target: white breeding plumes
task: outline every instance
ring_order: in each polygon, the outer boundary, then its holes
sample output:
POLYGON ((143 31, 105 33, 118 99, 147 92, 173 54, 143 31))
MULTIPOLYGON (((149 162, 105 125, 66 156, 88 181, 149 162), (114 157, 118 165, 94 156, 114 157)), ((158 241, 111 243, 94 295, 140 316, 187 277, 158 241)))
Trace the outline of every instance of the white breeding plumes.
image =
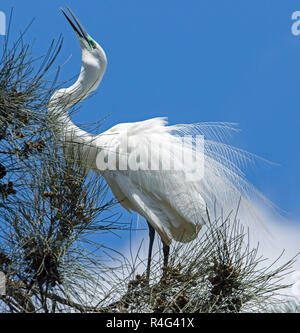
POLYGON ((243 164, 256 159, 253 155, 225 144, 225 138, 230 131, 236 131, 235 124, 225 123, 212 123, 184 124, 168 126, 166 118, 156 118, 139 122, 118 124, 100 135, 92 135, 77 127, 71 120, 68 114, 68 108, 81 101, 97 88, 104 74, 107 63, 105 53, 99 44, 87 34, 72 12, 68 9, 74 19, 75 23, 63 12, 75 31, 79 40, 82 53, 82 67, 78 79, 71 87, 59 90, 52 97, 48 105, 49 112, 57 118, 57 125, 63 144, 64 151, 67 155, 71 151, 82 160, 83 167, 103 175, 115 196, 124 208, 138 213, 146 219, 149 225, 150 241, 147 272, 149 277, 150 262, 155 229, 162 239, 165 259, 164 264, 167 264, 169 246, 172 240, 188 242, 196 238, 206 218, 206 206, 212 208, 216 203, 227 214, 236 207, 242 197, 240 210, 252 210, 251 199, 266 199, 245 180, 242 170, 243 164))

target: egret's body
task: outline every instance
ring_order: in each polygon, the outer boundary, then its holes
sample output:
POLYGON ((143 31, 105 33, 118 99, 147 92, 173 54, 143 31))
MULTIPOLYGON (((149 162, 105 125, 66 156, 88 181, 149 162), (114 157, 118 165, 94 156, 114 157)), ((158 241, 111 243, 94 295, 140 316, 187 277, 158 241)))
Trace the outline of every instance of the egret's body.
MULTIPOLYGON (((139 122, 118 124, 107 131, 98 135, 92 135, 78 128, 71 120, 68 114, 68 109, 82 100, 97 88, 104 74, 107 64, 105 52, 84 30, 74 15, 70 12, 77 24, 78 29, 64 12, 75 31, 78 37, 82 53, 82 67, 78 79, 71 87, 59 90, 52 97, 49 103, 49 112, 55 114, 65 153, 75 149, 78 155, 83 158, 84 167, 103 175, 115 196, 124 208, 130 211, 135 211, 147 220, 150 230, 150 244, 149 257, 150 259, 155 229, 164 243, 165 263, 167 262, 168 248, 172 240, 183 242, 188 242, 195 239, 206 217, 206 206, 212 206, 216 201, 222 209, 228 212, 234 208, 242 196, 245 207, 250 207, 248 192, 251 188, 244 179, 238 165, 238 161, 250 158, 248 154, 211 139, 221 135, 231 127, 227 124, 210 124, 180 125, 168 126, 165 118, 157 118, 139 122), (198 165, 187 165, 188 162, 182 160, 182 142, 178 136, 184 134, 200 134, 205 136, 204 151, 204 164, 198 165), (138 153, 135 160, 138 166, 137 170, 120 168, 121 159, 132 152, 127 150, 129 141, 138 153), (100 168, 96 158, 102 154, 104 159, 110 157, 111 153, 116 153, 117 164, 115 168, 105 170, 100 168), (149 163, 145 159, 144 152, 153 146, 150 156, 157 168, 156 170, 149 169, 149 163), (175 170, 160 170, 160 164, 166 160, 172 160, 175 170), (193 178, 188 174, 191 170, 193 178)), ((191 142, 184 146, 184 152, 200 149, 191 142)), ((148 261, 148 270, 150 265, 148 261)))

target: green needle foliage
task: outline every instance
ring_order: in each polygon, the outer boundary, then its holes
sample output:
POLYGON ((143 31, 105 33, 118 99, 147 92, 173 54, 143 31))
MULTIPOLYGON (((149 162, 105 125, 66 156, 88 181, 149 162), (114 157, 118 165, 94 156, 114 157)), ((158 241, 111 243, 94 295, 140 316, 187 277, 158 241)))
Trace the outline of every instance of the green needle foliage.
POLYGON ((98 274, 104 269, 103 260, 100 256, 102 244, 91 241, 97 234, 124 228, 118 221, 118 217, 113 209, 117 204, 115 200, 106 200, 107 187, 102 178, 90 176, 79 167, 80 162, 70 157, 67 161, 63 156, 54 130, 55 119, 48 116, 47 105, 50 97, 60 86, 57 81, 58 70, 51 70, 62 46, 62 37, 56 42, 52 41, 46 53, 38 58, 33 57, 32 43, 25 43, 23 33, 11 47, 7 38, 4 43, 0 69, 0 270, 6 274, 6 294, 1 297, 3 310, 14 312, 51 312, 62 311, 61 305, 69 304, 70 300, 78 295, 87 295, 94 292, 90 286, 95 279, 92 273, 93 269, 98 269, 98 274), (59 296, 60 302, 55 298, 59 296))
POLYGON ((206 229, 198 239, 186 245, 175 245, 172 250, 169 266, 160 270, 161 258, 154 262, 151 280, 147 281, 144 275, 134 274, 138 265, 138 259, 131 263, 132 278, 126 281, 118 281, 119 277, 115 275, 115 285, 119 286, 119 292, 123 282, 122 297, 116 301, 111 300, 98 311, 114 312, 191 313, 218 313, 265 312, 268 307, 272 308, 275 303, 278 307, 283 304, 280 294, 284 289, 291 286, 283 283, 282 278, 287 274, 291 273, 295 258, 276 268, 272 268, 276 262, 269 262, 259 254, 259 248, 249 248, 249 234, 238 219, 238 207, 236 212, 227 217, 211 218, 211 214, 207 210, 206 229))

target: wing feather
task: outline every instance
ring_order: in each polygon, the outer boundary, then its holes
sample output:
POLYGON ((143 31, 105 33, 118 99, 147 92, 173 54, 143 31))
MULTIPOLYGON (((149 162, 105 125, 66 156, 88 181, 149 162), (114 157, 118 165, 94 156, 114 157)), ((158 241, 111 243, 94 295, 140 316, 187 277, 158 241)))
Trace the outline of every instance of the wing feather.
POLYGON ((156 118, 136 123, 119 124, 101 135, 102 145, 106 139, 106 146, 110 145, 110 151, 117 153, 117 166, 125 159, 133 163, 134 168, 107 170, 103 173, 114 194, 123 206, 130 211, 134 210, 147 219, 159 233, 167 245, 173 239, 183 242, 187 242, 195 238, 206 218, 206 207, 213 208, 216 204, 227 214, 235 208, 241 200, 241 210, 247 210, 252 221, 258 219, 253 203, 258 199, 270 203, 265 197, 250 184, 246 180, 243 169, 247 164, 255 162, 258 157, 245 151, 232 147, 225 142, 228 133, 237 131, 236 125, 231 123, 209 123, 167 126, 167 120, 163 118, 156 118), (203 155, 203 163, 197 163, 184 157, 195 152, 203 155), (204 137, 203 146, 198 147, 194 138, 198 135, 204 137), (188 138, 183 144, 183 138, 188 138))

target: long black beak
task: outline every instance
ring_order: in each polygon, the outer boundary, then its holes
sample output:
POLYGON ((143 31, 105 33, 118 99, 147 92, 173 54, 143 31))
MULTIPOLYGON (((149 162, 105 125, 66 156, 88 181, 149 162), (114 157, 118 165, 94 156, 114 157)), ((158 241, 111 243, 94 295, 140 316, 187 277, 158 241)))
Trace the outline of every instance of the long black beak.
POLYGON ((82 26, 76 17, 70 9, 68 6, 67 9, 71 15, 78 27, 74 24, 70 18, 62 8, 61 9, 61 10, 68 21, 74 30, 76 34, 80 37, 85 39, 88 43, 89 42, 88 37, 89 36, 88 34, 82 26))

